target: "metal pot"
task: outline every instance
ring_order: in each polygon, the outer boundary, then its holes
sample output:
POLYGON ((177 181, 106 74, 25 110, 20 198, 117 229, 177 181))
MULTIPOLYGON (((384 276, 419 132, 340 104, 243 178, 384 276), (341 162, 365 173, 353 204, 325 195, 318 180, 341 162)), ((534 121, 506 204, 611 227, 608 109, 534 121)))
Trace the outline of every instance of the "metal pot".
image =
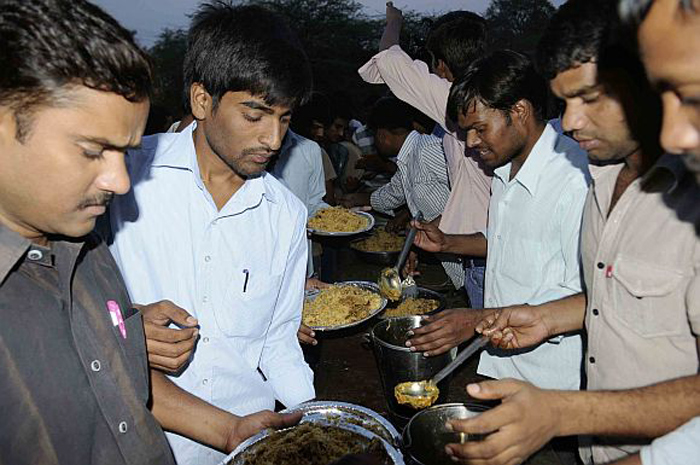
MULTIPOLYGON (((432 357, 425 357, 419 352, 413 352, 404 344, 409 338, 406 332, 421 326, 421 317, 417 316, 390 318, 381 321, 374 326, 369 334, 380 375, 384 392, 390 411, 398 417, 407 420, 413 416, 416 411, 410 407, 399 405, 394 396, 394 387, 403 382, 429 379, 453 360, 457 352, 456 348, 446 353, 432 357)), ((440 391, 438 402, 445 402, 449 377, 439 385, 440 391)))
POLYGON ((454 463, 445 452, 445 445, 451 443, 462 443, 468 440, 481 440, 482 436, 469 436, 462 433, 457 433, 449 431, 445 428, 445 424, 448 419, 463 419, 473 417, 486 410, 487 406, 476 404, 469 404, 452 403, 437 405, 421 411, 412 417, 403 430, 402 439, 404 453, 410 458, 409 462, 418 465, 450 465, 454 463))

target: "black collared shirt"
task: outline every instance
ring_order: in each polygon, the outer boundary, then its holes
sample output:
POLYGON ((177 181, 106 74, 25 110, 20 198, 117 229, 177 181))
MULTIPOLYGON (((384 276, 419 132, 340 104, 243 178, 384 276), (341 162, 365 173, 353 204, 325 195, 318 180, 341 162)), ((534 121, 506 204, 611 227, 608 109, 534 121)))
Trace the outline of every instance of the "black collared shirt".
POLYGON ((0 465, 39 464, 110 464, 174 464, 173 458, 163 432, 147 407, 149 392, 147 357, 141 315, 132 308, 120 274, 106 246, 95 236, 89 236, 83 241, 52 240, 49 248, 40 247, 0 225, 0 465), (110 307, 121 314, 122 326, 116 313, 110 314, 110 307))

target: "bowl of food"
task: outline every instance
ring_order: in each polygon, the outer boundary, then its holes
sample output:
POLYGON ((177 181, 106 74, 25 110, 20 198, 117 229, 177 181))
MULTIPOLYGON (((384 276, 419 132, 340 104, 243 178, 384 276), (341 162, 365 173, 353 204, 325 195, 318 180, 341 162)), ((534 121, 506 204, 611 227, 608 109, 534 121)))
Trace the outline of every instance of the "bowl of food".
POLYGON ((366 232, 372 229, 374 225, 374 217, 368 212, 350 210, 342 207, 329 207, 318 210, 308 221, 307 229, 310 233, 321 236, 339 237, 355 235, 366 232))
POLYGON ((330 331, 344 329, 356 326, 372 318, 384 309, 388 301, 380 295, 377 283, 361 281, 346 281, 337 283, 318 291, 307 293, 302 314, 302 323, 316 331, 330 331))
POLYGON ((353 240, 350 244, 350 248, 363 260, 370 263, 382 265, 395 265, 406 237, 391 233, 377 227, 370 236, 353 240))
POLYGON ((386 309, 378 316, 381 318, 390 318, 417 315, 431 315, 440 312, 446 308, 446 298, 440 293, 422 287, 418 287, 418 297, 414 298, 405 298, 397 302, 388 302, 386 309))

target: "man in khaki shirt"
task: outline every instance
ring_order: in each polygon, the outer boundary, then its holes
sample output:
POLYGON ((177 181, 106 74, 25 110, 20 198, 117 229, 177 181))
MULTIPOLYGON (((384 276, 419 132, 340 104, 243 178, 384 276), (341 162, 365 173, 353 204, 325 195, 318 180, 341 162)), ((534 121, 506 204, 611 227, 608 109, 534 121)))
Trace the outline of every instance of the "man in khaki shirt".
POLYGON ((603 0, 571 0, 557 12, 538 50, 542 71, 550 77, 553 91, 567 103, 563 124, 588 152, 592 160, 606 161, 606 166, 591 169, 594 181, 587 199, 582 228, 582 256, 587 293, 540 306, 505 308, 476 328, 491 336, 493 343, 504 349, 520 349, 538 344, 554 335, 587 329, 588 343, 584 364, 588 378, 587 392, 543 390, 511 379, 468 386, 468 393, 480 399, 502 399, 502 405, 473 419, 451 422, 455 430, 471 433, 492 433, 485 441, 447 447, 456 458, 492 464, 519 463, 555 436, 591 435, 591 444, 581 450, 585 463, 609 463, 632 453, 651 439, 669 432, 700 413, 700 377, 698 373, 698 336, 700 332, 700 243, 695 232, 700 219, 697 184, 678 158, 662 153, 656 142, 659 135, 653 96, 643 85, 645 81, 639 64, 632 53, 604 41, 613 29, 614 6, 603 0), (637 119, 625 115, 644 115, 637 119))

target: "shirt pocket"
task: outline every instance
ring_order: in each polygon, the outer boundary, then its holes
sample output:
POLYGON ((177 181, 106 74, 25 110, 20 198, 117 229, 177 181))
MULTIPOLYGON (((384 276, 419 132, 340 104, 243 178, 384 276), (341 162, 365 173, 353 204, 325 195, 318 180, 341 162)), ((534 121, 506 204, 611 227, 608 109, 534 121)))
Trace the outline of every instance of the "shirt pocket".
POLYGON ((219 305, 215 305, 214 314, 219 329, 225 337, 261 338, 267 330, 274 312, 280 290, 280 284, 282 280, 282 275, 272 275, 260 270, 250 269, 248 274, 242 273, 231 280, 225 294, 224 301, 219 305))
POLYGON ((613 297, 614 307, 611 312, 614 318, 639 335, 648 338, 673 336, 682 334, 687 326, 684 284, 688 280, 681 272, 643 261, 619 256, 613 266, 612 275, 614 279, 613 288, 613 297))

